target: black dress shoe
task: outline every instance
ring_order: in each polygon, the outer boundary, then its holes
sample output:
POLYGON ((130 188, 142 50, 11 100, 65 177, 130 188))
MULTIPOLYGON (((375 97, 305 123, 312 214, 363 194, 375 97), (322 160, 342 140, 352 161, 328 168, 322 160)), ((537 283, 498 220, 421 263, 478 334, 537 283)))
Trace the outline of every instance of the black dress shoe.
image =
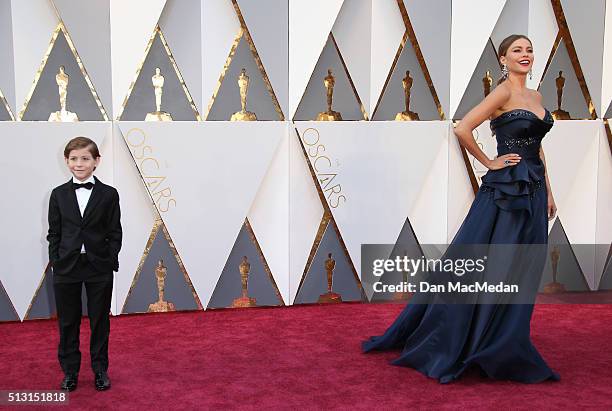
POLYGON ((94 380, 96 390, 101 391, 107 390, 111 387, 111 383, 109 378, 106 372, 97 372, 99 373, 95 373, 95 382, 94 380))
POLYGON ((78 380, 78 375, 76 374, 65 374, 64 378, 62 381, 60 386, 61 390, 69 391, 73 391, 77 388, 78 380))

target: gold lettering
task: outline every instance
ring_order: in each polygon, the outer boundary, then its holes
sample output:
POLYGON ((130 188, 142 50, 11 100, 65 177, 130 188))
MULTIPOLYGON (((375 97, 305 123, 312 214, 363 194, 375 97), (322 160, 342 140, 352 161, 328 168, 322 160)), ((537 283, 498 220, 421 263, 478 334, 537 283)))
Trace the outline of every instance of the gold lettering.
POLYGON ((307 146, 312 146, 318 143, 320 138, 319 131, 313 128, 308 128, 302 133, 303 137, 304 144, 309 145, 307 146), (309 143, 307 139, 308 134, 313 134, 313 132, 316 136, 316 139, 313 143, 309 143))
POLYGON ((138 147, 144 144, 146 140, 146 136, 144 131, 142 129, 138 128, 133 128, 128 131, 126 135, 126 140, 128 144, 132 147, 138 147), (133 137, 131 136, 133 132, 141 133, 141 137, 139 137, 143 140, 141 141, 137 144, 133 141, 133 137))
POLYGON ((321 157, 317 157, 313 162, 314 171, 318 173, 320 171, 317 165, 317 163, 320 159, 324 159, 327 160, 330 169, 332 167, 332 163, 328 156, 322 156, 321 157))
POLYGON ((333 203, 331 203, 331 198, 330 201, 330 207, 335 208, 337 208, 339 205, 340 200, 343 199, 344 201, 342 202, 346 202, 346 197, 345 195, 341 195, 337 197, 335 204, 333 203))
POLYGON ((161 213, 162 212, 167 212, 170 208, 171 204, 172 205, 176 206, 176 200, 173 198, 172 198, 167 201, 166 206, 164 209, 161 204, 159 205, 161 213))

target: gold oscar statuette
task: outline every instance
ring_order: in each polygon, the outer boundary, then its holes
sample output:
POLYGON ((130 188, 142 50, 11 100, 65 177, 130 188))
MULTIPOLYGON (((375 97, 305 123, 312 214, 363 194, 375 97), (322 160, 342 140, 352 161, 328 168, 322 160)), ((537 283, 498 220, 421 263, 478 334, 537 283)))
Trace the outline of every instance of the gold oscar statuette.
POLYGON ((557 281, 557 276, 558 264, 560 257, 559 247, 556 244, 550 254, 551 258, 552 267, 553 273, 553 282, 549 283, 544 286, 544 293, 548 294, 561 293, 566 291, 564 285, 557 281))
POLYGON ((323 82, 326 89, 327 105, 327 111, 319 113, 316 118, 316 121, 341 121, 342 117, 340 113, 332 110, 332 106, 333 94, 335 83, 335 78, 332 73, 332 69, 328 69, 328 75, 325 77, 323 82))
POLYGON ((562 71, 559 71, 559 76, 555 79, 557 92, 557 109, 551 113, 555 120, 568 120, 572 118, 569 113, 561 108, 562 102, 563 90, 565 83, 565 79, 562 74, 562 71))
POLYGON ((241 281, 242 290, 241 291, 241 297, 234 299, 232 304, 232 308, 256 307, 256 299, 248 296, 248 280, 250 269, 250 264, 248 261, 246 256, 243 256, 242 261, 239 266, 241 281))
POLYGON ((240 95, 241 105, 241 111, 234 113, 229 120, 234 121, 256 121, 257 119, 255 113, 246 110, 247 98, 249 83, 249 77, 246 73, 246 69, 242 68, 241 72, 238 78, 238 83, 240 95))
POLYGON ((167 268, 163 265, 163 260, 159 259, 157 267, 156 265, 155 274, 157 282, 158 294, 158 301, 149 305, 148 312, 164 312, 175 311, 175 305, 172 303, 164 300, 165 286, 165 281, 167 274, 167 268))
POLYGON ((406 75, 402 81, 402 85, 404 90, 405 106, 405 111, 397 113, 395 120, 398 121, 419 121, 419 116, 417 113, 410 111, 410 104, 411 90, 413 83, 413 79, 410 75, 410 71, 406 70, 406 75))
POLYGON ((164 78, 159 67, 155 68, 155 73, 151 78, 154 89, 155 95, 156 111, 146 114, 145 121, 173 121, 170 114, 161 110, 161 102, 163 91, 164 82, 164 78))
POLYGON ((490 94, 493 82, 493 78, 492 78, 489 70, 486 70, 485 76, 482 78, 484 93, 484 97, 486 97, 490 94))
POLYGON ((332 291, 333 279, 333 271, 335 267, 335 261, 332 257, 332 253, 328 253, 328 257, 325 261, 325 266, 327 281, 327 292, 319 296, 318 303, 338 303, 342 302, 341 295, 332 291))
POLYGON ((56 111, 51 113, 47 121, 60 122, 74 122, 79 121, 76 113, 71 112, 66 109, 67 94, 67 90, 69 82, 69 75, 65 71, 65 66, 60 66, 57 74, 56 75, 56 82, 58 86, 60 105, 60 111, 56 111))

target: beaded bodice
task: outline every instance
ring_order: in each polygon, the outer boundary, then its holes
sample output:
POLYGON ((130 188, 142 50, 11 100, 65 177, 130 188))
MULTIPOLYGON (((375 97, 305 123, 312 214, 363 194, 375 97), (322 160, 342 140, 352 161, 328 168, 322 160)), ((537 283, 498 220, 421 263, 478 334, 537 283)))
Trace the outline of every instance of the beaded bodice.
POLYGON ((539 190, 545 187, 545 167, 539 155, 542 140, 546 134, 552 127, 554 121, 550 112, 546 109, 543 119, 527 109, 515 109, 506 112, 490 121, 490 126, 497 138, 497 151, 499 156, 510 153, 520 154, 521 158, 518 164, 505 167, 495 170, 489 170, 482 178, 481 191, 489 193, 499 207, 506 210, 525 210, 531 214, 532 210, 531 201, 539 190))
POLYGON ((515 109, 506 112, 490 121, 490 126, 496 135, 498 155, 510 153, 517 153, 524 157, 535 157, 539 156, 539 149, 543 138, 552 126, 554 121, 550 112, 545 109, 545 116, 541 119, 534 113, 525 109, 515 109))

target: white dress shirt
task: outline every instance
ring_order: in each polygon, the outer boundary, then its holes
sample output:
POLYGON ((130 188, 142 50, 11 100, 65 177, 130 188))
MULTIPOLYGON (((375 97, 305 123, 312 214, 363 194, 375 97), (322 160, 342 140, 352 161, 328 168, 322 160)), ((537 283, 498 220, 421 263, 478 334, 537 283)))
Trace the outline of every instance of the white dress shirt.
MULTIPOLYGON (((90 197, 93 189, 89 190, 84 188, 80 188, 75 190, 76 197, 81 215, 83 218, 84 212, 90 197)), ((77 178, 73 176, 73 183, 82 184, 90 182, 95 184, 95 180, 92 174, 87 180, 83 181, 78 180, 77 178)), ((85 247, 82 243, 81 254, 86 253, 85 247)))

